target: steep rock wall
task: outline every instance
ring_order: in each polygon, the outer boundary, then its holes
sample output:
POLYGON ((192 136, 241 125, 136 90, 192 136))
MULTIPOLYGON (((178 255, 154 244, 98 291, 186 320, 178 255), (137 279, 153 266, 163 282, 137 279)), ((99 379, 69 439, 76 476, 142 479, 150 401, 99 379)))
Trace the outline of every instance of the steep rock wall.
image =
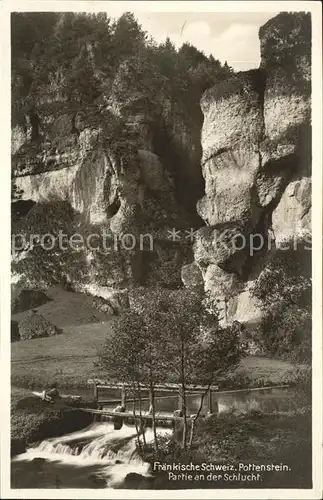
MULTIPOLYGON (((170 242, 168 231, 174 228, 189 228, 198 218, 187 211, 177 196, 174 175, 166 168, 165 160, 154 153, 154 132, 159 122, 154 124, 153 117, 138 111, 138 104, 134 99, 125 110, 116 98, 106 106, 110 117, 122 120, 130 140, 118 142, 118 136, 113 140, 108 137, 104 128, 104 115, 100 127, 100 117, 96 120, 99 124, 95 127, 80 113, 75 118, 65 114, 53 120, 47 119, 51 125, 38 144, 30 140, 31 133, 13 132, 13 149, 14 185, 20 199, 43 203, 55 201, 68 201, 74 209, 98 235, 104 227, 116 240, 127 232, 136 239, 136 248, 130 251, 119 248, 103 257, 89 251, 80 258, 80 266, 87 268, 81 281, 73 279, 67 271, 65 278, 77 289, 101 295, 114 296, 116 289, 121 289, 121 296, 126 288, 136 283, 161 284, 172 287, 180 285, 180 267, 193 258, 189 242, 170 242), (140 237, 148 234, 142 246, 140 237), (152 239, 153 245, 148 244, 152 239)), ((192 176, 189 170, 188 179, 192 176)))
POLYGON ((154 248, 112 253, 104 259, 89 252, 82 257, 87 269, 85 278, 74 284, 78 289, 124 303, 127 287, 135 283, 152 285, 159 283, 172 287, 179 286, 181 273, 184 285, 209 293, 220 309, 223 321, 253 321, 259 317, 260 312, 250 293, 253 281, 261 272, 275 247, 287 239, 308 237, 310 233, 311 190, 310 111, 311 96, 310 17, 303 13, 277 15, 260 29, 261 65, 259 69, 236 74, 214 86, 203 95, 200 108, 194 95, 186 102, 174 101, 168 96, 159 95, 154 106, 148 105, 138 89, 133 89, 134 80, 127 65, 121 65, 111 85, 96 101, 94 117, 80 111, 75 114, 58 101, 54 103, 40 102, 37 113, 26 117, 26 126, 15 125, 12 134, 13 172, 15 188, 23 199, 42 203, 66 199, 90 225, 107 228, 113 235, 148 233, 154 237, 154 248), (168 229, 198 228, 193 248, 194 263, 190 241, 170 241, 168 229), (257 251, 251 249, 251 235, 260 233, 264 241, 263 248, 257 251), (52 113, 50 105, 60 108, 61 104, 65 111, 62 115, 52 113), (120 141, 119 131, 127 133, 125 141, 120 141), (193 209, 198 198, 197 213, 193 209))

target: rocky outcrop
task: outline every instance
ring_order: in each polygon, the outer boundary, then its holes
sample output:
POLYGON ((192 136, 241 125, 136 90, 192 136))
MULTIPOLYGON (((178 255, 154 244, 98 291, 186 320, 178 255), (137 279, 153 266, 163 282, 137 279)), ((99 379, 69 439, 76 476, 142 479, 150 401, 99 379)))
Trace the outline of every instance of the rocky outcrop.
MULTIPOLYGON (((14 155, 15 189, 20 193, 18 202, 31 201, 45 205, 67 201, 83 221, 82 229, 73 228, 85 236, 91 233, 102 239, 103 230, 113 245, 104 253, 88 247, 79 257, 79 267, 84 271, 81 279, 70 276, 69 269, 60 277, 73 285, 74 289, 111 299, 111 307, 123 307, 124 299, 119 300, 128 287, 136 283, 145 284, 159 283, 173 288, 181 283, 180 274, 181 266, 193 259, 189 242, 173 242, 170 238, 169 230, 188 228, 195 224, 197 220, 178 199, 174 177, 165 166, 164 159, 155 154, 149 126, 143 127, 143 115, 128 110, 129 114, 125 127, 132 141, 108 139, 104 127, 91 128, 84 118, 75 120, 79 135, 74 134, 74 141, 63 141, 56 154, 56 161, 49 164, 46 154, 35 153, 33 144, 25 144, 14 155), (29 161, 27 156, 33 153, 29 161), (85 224, 87 232, 83 234, 85 224)), ((121 121, 126 110, 118 110, 116 100, 113 111, 121 121)), ((58 119, 52 124, 52 130, 59 128, 58 119)), ((67 134, 72 134, 72 130, 66 130, 67 134)))
POLYGON ((259 167, 259 144, 262 140, 264 129, 262 115, 262 95, 264 87, 264 75, 256 70, 235 75, 228 81, 222 82, 205 93, 201 103, 204 119, 202 134, 203 158, 203 172, 205 180, 205 196, 198 203, 198 212, 208 225, 213 226, 225 223, 253 224, 259 218, 259 211, 254 199, 252 190, 256 173, 259 167), (216 204, 214 198, 216 192, 216 204), (226 203, 230 198, 230 204, 226 203))
MULTIPOLYGON (((13 54, 13 62, 17 71, 13 73, 12 153, 14 208, 17 218, 25 216, 24 210, 31 202, 44 205, 69 202, 75 213, 75 224, 69 229, 84 236, 91 234, 100 237, 105 230, 114 247, 107 252, 89 248, 66 257, 67 252, 37 255, 30 247, 14 258, 14 278, 22 286, 45 287, 62 280, 73 288, 109 300, 112 308, 128 303, 125 296, 129 287, 140 284, 159 284, 172 288, 181 286, 181 267, 193 259, 190 241, 171 241, 169 230, 196 227, 202 224, 194 207, 203 190, 203 179, 200 167, 201 148, 200 131, 203 118, 199 104, 200 90, 194 87, 187 72, 183 72, 178 81, 182 87, 177 89, 177 79, 164 75, 162 48, 156 52, 156 47, 145 43, 140 29, 130 15, 122 22, 132 27, 129 36, 97 19, 89 29, 74 30, 77 16, 61 14, 52 19, 46 42, 39 40, 40 53, 33 60, 34 68, 41 68, 47 75, 44 79, 22 78, 19 61, 30 57, 24 50, 13 54), (46 71, 51 42, 56 46, 58 33, 67 35, 65 51, 58 47, 59 55, 50 71, 46 71), (104 30, 94 43, 93 32, 100 27, 104 30), (128 40, 125 52, 119 36, 128 40), (138 42, 143 50, 136 52, 133 42, 138 42), (137 30, 139 39, 130 41, 137 30), (38 272, 36 267, 47 267, 38 272), (135 247, 130 246, 135 238, 135 247)), ((165 51, 166 60, 177 60, 176 50, 165 51)), ((52 231, 43 224, 41 228, 34 228, 37 235, 52 231)), ((81 26, 89 26, 89 19, 82 19, 81 26)), ((19 226, 29 227, 27 220, 19 226)))
POLYGON ((292 179, 286 188, 277 206, 272 213, 272 226, 275 236, 276 244, 281 245, 284 241, 293 239, 296 241, 300 239, 308 240, 310 244, 311 212, 311 177, 301 177, 303 178, 292 179))
POLYGON ((183 269, 183 283, 190 288, 203 279, 204 289, 218 305, 223 323, 237 320, 245 322, 258 320, 260 312, 250 293, 252 282, 260 273, 272 251, 287 240, 310 238, 311 186, 310 182, 311 162, 310 148, 311 80, 311 54, 310 16, 303 13, 291 14, 283 13, 270 20, 260 29, 261 57, 261 69, 234 74, 229 80, 217 84, 203 95, 201 105, 204 116, 202 135, 203 156, 202 169, 205 182, 205 195, 198 203, 197 208, 207 227, 199 229, 194 245, 194 264, 183 269))
POLYGON ((40 291, 36 290, 17 290, 17 293, 12 294, 11 302, 11 310, 12 314, 16 314, 30 309, 38 307, 46 303, 51 300, 46 294, 40 291))

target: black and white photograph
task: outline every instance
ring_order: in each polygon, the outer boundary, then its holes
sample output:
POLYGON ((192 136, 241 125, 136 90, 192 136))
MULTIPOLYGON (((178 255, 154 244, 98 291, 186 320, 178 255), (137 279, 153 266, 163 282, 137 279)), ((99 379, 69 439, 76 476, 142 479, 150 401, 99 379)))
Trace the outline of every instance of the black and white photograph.
POLYGON ((3 308, 1 333, 3 397, 2 498, 203 498, 321 498, 322 464, 322 367, 322 100, 321 4, 317 2, 105 2, 24 2, 7 2, 8 66, 3 66, 8 88, 2 126, 8 130, 8 162, 2 167, 9 180, 2 185, 7 213, 9 266, 3 265, 3 308), (5 125, 5 108, 11 114, 5 125))

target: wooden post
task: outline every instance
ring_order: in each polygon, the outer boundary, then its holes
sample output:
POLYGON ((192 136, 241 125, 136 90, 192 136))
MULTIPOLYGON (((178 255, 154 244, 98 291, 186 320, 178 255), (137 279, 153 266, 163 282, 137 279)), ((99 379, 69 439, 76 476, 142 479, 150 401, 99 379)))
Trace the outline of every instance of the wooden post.
POLYGON ((212 391, 213 390, 209 389, 208 396, 208 401, 209 413, 212 414, 213 412, 213 406, 212 395, 212 391))
POLYGON ((149 391, 149 405, 148 410, 150 414, 152 414, 154 401, 154 392, 152 388, 150 386, 149 391))
POLYGON ((94 381, 94 391, 93 398, 94 396, 94 401, 98 401, 98 388, 96 383, 94 381))
POLYGON ((121 391, 121 405, 125 407, 123 408, 126 408, 126 390, 124 385, 123 384, 121 391))
POLYGON ((224 305, 225 321, 225 327, 227 324, 227 306, 228 300, 226 296, 224 299, 224 305))
POLYGON ((181 392, 181 389, 179 389, 178 405, 178 408, 181 412, 183 409, 183 396, 181 392))

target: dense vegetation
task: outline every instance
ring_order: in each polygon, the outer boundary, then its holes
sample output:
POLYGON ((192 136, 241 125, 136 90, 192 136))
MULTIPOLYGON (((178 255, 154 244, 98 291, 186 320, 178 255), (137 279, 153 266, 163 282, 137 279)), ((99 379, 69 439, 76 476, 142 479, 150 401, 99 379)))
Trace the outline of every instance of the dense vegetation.
MULTIPOLYGON (((105 13, 93 14, 69 13, 13 13, 12 18, 13 123, 24 120, 24 113, 37 113, 37 109, 43 101, 57 103, 57 112, 62 115, 62 105, 68 111, 77 111, 85 107, 98 106, 100 98, 108 95, 117 73, 120 80, 122 76, 136 87, 133 91, 137 91, 146 102, 152 104, 158 99, 158 94, 164 92, 174 100, 184 97, 194 86, 200 93, 218 79, 225 77, 231 70, 227 65, 223 66, 211 56, 207 56, 190 44, 186 43, 177 51, 169 39, 158 46, 143 30, 131 13, 125 13, 117 20, 109 19, 105 13)), ((119 92, 123 93, 125 89, 121 84, 119 92)))
MULTIPOLYGON (((154 450, 147 450, 146 459, 152 463, 157 460, 163 463, 202 464, 221 464, 232 465, 237 468, 239 463, 260 465, 273 464, 286 464, 291 470, 282 472, 262 472, 260 481, 242 481, 235 470, 236 478, 232 478, 233 472, 226 472, 231 480, 224 480, 224 475, 214 470, 211 475, 215 478, 210 480, 210 472, 204 473, 204 479, 188 481, 184 479, 175 481, 168 478, 168 472, 158 471, 154 474, 153 488, 158 489, 215 488, 275 488, 298 487, 307 488, 311 487, 311 411, 304 409, 299 411, 286 413, 265 413, 258 409, 251 409, 245 412, 232 410, 200 421, 197 427, 196 438, 198 445, 190 451, 183 452, 178 445, 175 436, 171 439, 164 438, 157 455, 154 450)), ((145 488, 144 481, 137 481, 138 488, 145 488)), ((198 473, 191 472, 193 478, 198 473)), ((247 472, 242 472, 243 477, 247 472)))
POLYGON ((84 402, 80 403, 72 400, 68 401, 68 404, 54 405, 56 406, 46 404, 37 397, 31 396, 26 391, 14 389, 12 392, 11 407, 11 454, 14 455, 24 452, 27 447, 36 442, 51 437, 59 436, 83 428, 91 423, 92 418, 90 414, 81 411, 77 411, 77 406, 93 406, 93 404, 84 402))
POLYGON ((12 271, 23 276, 21 285, 29 288, 31 282, 36 288, 45 287, 61 282, 67 274, 76 279, 85 272, 82 263, 84 259, 83 253, 71 248, 66 242, 76 231, 76 221, 72 207, 68 202, 54 201, 52 202, 35 204, 26 215, 12 219, 12 250, 15 258, 12 263, 12 271), (19 254, 28 251, 28 258, 19 259, 19 254), (66 235, 63 240, 58 239, 60 235, 66 235))
POLYGON ((195 201, 203 194, 203 181, 199 166, 201 151, 199 135, 202 118, 199 101, 203 91, 232 72, 231 68, 187 43, 177 50, 170 40, 157 44, 142 28, 131 13, 126 13, 116 20, 109 19, 106 14, 48 13, 14 13, 12 17, 12 124, 21 126, 29 135, 31 142, 19 150, 13 163, 16 170, 36 162, 36 152, 46 149, 53 154, 75 147, 75 141, 84 128, 102 129, 99 139, 100 147, 109 149, 125 158, 131 154, 131 147, 142 147, 142 128, 129 126, 128 120, 130 116, 140 115, 143 119, 143 127, 149 128, 154 151, 174 177, 178 198, 196 214, 195 201), (183 146, 182 138, 186 138, 187 145, 183 146))
POLYGON ((259 300, 263 311, 263 318, 260 326, 256 334, 256 340, 265 354, 292 361, 311 362, 312 317, 311 316, 311 254, 305 242, 298 241, 296 250, 292 247, 292 242, 287 242, 286 249, 278 251, 256 281, 253 291, 254 296, 259 300))

